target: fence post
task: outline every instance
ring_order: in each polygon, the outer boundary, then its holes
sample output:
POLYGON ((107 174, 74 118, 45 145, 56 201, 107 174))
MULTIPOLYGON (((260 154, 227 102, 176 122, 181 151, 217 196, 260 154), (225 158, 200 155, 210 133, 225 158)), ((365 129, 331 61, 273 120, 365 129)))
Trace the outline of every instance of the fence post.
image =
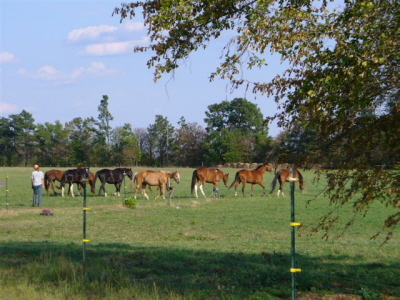
POLYGON ((86 212, 91 208, 87 207, 86 190, 86 178, 85 181, 82 182, 83 188, 83 240, 82 238, 83 246, 83 266, 84 272, 86 269, 86 243, 90 241, 90 240, 86 238, 86 212))
POLYGON ((292 299, 296 299, 296 274, 297 272, 301 272, 301 269, 297 268, 296 269, 295 252, 295 227, 301 225, 301 223, 296 223, 295 220, 295 196, 294 198, 295 183, 298 179, 294 177, 294 170, 292 167, 290 170, 290 178, 289 178, 291 194, 291 220, 290 224, 291 228, 291 267, 290 271, 292 275, 292 299))
POLYGON ((6 208, 7 211, 8 209, 9 204, 8 197, 8 192, 9 194, 8 186, 8 182, 9 176, 7 173, 6 178, 6 196, 5 194, 6 200, 5 198, 6 202, 5 200, 6 204, 5 202, 6 208))

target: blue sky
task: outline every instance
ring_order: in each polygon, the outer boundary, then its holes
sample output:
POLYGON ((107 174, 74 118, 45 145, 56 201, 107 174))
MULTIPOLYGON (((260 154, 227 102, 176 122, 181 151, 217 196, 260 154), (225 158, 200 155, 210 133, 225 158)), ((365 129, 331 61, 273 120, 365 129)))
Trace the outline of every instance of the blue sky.
MULTIPOLYGON (((148 41, 146 31, 140 20, 125 20, 121 25, 119 15, 112 17, 112 11, 121 2, 75 1, 0 1, 0 27, 1 36, 0 53, 0 116, 7 117, 11 114, 19 113, 24 109, 32 113, 36 123, 53 122, 58 120, 64 123, 76 117, 98 117, 97 108, 103 95, 109 95, 109 109, 114 118, 111 125, 115 127, 129 122, 133 128, 146 127, 153 123, 157 114, 165 116, 176 127, 181 115, 189 122, 196 122, 204 126, 204 117, 208 105, 238 97, 242 97, 257 104, 264 116, 272 116, 276 111, 276 105, 273 100, 260 96, 255 100, 252 94, 241 89, 230 92, 228 81, 216 80, 210 83, 208 77, 218 64, 220 55, 227 38, 213 42, 207 50, 195 53, 178 69, 173 78, 168 73, 156 83, 153 82, 153 70, 147 68, 146 63, 151 53, 133 53, 133 45, 146 45, 148 41)), ((269 68, 248 74, 262 80, 270 79, 282 71, 283 67, 277 57, 270 57, 269 68)), ((270 124, 269 135, 276 136, 280 130, 275 124, 270 124)))

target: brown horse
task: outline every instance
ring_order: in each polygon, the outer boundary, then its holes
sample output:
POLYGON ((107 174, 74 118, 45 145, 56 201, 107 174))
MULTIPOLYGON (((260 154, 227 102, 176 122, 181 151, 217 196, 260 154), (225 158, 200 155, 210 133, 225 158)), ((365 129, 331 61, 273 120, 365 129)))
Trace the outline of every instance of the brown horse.
POLYGON ((170 179, 174 179, 179 185, 180 181, 180 174, 178 171, 172 172, 174 171, 146 171, 142 171, 135 173, 133 178, 132 183, 136 183, 134 190, 134 198, 136 199, 137 192, 141 186, 141 192, 148 201, 150 199, 146 193, 146 186, 158 186, 160 191, 160 195, 156 196, 155 199, 161 196, 165 199, 165 190, 167 185, 169 190, 171 190, 170 183, 170 179))
POLYGON ((251 183, 251 196, 253 196, 254 186, 256 184, 260 185, 263 189, 264 190, 263 195, 264 197, 265 193, 265 187, 263 183, 263 174, 267 171, 272 171, 273 169, 272 165, 268 163, 264 163, 256 168, 256 169, 250 171, 245 169, 238 171, 235 176, 235 179, 230 186, 229 189, 233 186, 235 185, 235 198, 237 195, 237 188, 241 182, 242 184, 242 193, 244 197, 244 192, 246 184, 247 183, 251 183))
MULTIPOLYGON (((46 191, 46 195, 49 196, 49 187, 51 186, 52 189, 54 193, 54 195, 58 195, 55 189, 55 186, 58 190, 62 188, 60 186, 56 186, 55 183, 56 180, 60 182, 61 184, 62 177, 65 171, 57 170, 53 169, 46 172, 44 176, 44 182, 46 191)), ((94 173, 90 172, 88 180, 88 182, 90 185, 92 194, 96 193, 95 192, 94 175, 95 177, 94 173)), ((78 192, 83 193, 81 192, 82 186, 79 182, 78 185, 78 192)))
POLYGON ((213 190, 211 196, 215 194, 214 193, 218 194, 218 185, 221 179, 222 179, 226 187, 228 186, 228 178, 229 174, 225 173, 220 170, 216 168, 211 168, 199 167, 194 171, 192 176, 191 191, 192 194, 195 193, 195 197, 198 198, 197 187, 199 182, 201 182, 200 186, 200 190, 204 198, 207 199, 203 190, 203 186, 207 183, 213 183, 213 190))
MULTIPOLYGON (((279 197, 281 192, 284 197, 285 197, 284 193, 283 192, 283 186, 285 182, 289 182, 290 172, 289 170, 285 169, 281 169, 281 170, 277 172, 274 178, 271 183, 271 189, 270 193, 274 193, 273 192, 276 186, 277 181, 279 181, 280 186, 277 195, 279 197)), ((293 172, 293 178, 297 178, 299 182, 299 186, 301 191, 304 192, 304 188, 305 186, 302 174, 296 169, 294 169, 293 172)))
POLYGON ((59 189, 61 189, 61 187, 55 185, 55 180, 61 182, 64 171, 58 170, 53 169, 46 172, 44 176, 44 182, 46 191, 46 195, 49 196, 49 187, 50 185, 54 193, 54 195, 58 195, 55 189, 56 186, 59 189))

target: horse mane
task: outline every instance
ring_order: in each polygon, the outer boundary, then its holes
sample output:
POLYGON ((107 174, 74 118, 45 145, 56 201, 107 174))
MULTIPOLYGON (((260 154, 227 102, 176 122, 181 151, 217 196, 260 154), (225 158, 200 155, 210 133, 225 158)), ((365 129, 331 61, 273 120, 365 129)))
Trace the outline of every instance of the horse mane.
POLYGON ((303 182, 303 177, 301 173, 299 173, 301 172, 296 169, 297 172, 299 177, 299 181, 302 182, 303 182))
POLYGON ((260 168, 265 166, 267 163, 266 163, 259 165, 255 170, 261 169, 260 168))
POLYGON ((173 174, 177 171, 163 170, 161 170, 159 171, 165 174, 173 174))

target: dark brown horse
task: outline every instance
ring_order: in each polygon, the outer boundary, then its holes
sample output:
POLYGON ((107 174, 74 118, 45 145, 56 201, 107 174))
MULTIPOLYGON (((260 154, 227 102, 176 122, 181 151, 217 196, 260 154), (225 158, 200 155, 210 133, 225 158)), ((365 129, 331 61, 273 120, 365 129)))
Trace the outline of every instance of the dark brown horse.
MULTIPOLYGON (((273 192, 276 186, 277 181, 279 181, 280 186, 277 195, 279 197, 281 192, 284 197, 285 197, 284 193, 283 192, 283 186, 285 182, 289 182, 290 172, 289 170, 285 169, 281 169, 281 170, 277 172, 274 178, 271 183, 271 189, 270 193, 274 193, 273 192)), ((293 172, 293 178, 297 178, 299 182, 299 186, 301 191, 304 192, 304 188, 305 186, 302 174, 296 169, 294 169, 293 172)))
POLYGON ((226 187, 228 186, 228 178, 229 174, 225 173, 220 170, 216 168, 211 168, 199 167, 194 171, 192 176, 191 191, 192 194, 195 193, 195 197, 198 198, 197 188, 200 181, 200 190, 204 198, 207 199, 203 190, 205 183, 213 183, 213 190, 211 196, 215 194, 214 193, 218 194, 218 185, 221 179, 222 179, 226 187))
POLYGON ((49 196, 49 187, 50 185, 54 193, 54 195, 58 195, 55 189, 56 186, 59 189, 61 189, 61 187, 55 185, 55 181, 57 180, 57 181, 61 182, 64 171, 58 170, 53 169, 46 172, 44 176, 44 182, 46 191, 46 195, 49 196))
POLYGON ((107 197, 107 194, 105 188, 105 183, 114 184, 117 191, 113 194, 120 196, 120 189, 122 185, 122 183, 125 177, 125 175, 128 176, 132 181, 133 173, 131 168, 117 168, 113 170, 107 169, 103 169, 96 172, 94 179, 94 183, 96 182, 97 178, 98 178, 101 183, 101 186, 100 186, 98 195, 100 196, 102 190, 104 193, 105 197, 107 197))
POLYGON ((65 171, 62 177, 61 184, 62 193, 62 197, 64 197, 65 184, 69 182, 69 190, 72 196, 73 197, 74 197, 73 188, 73 183, 81 184, 83 186, 86 182, 86 181, 89 177, 89 167, 84 167, 82 168, 76 169, 72 169, 65 171))
POLYGON ((265 187, 263 183, 263 174, 267 171, 272 171, 273 169, 272 165, 268 163, 264 163, 256 168, 256 169, 250 171, 245 169, 238 171, 235 176, 235 179, 230 186, 229 189, 233 186, 235 185, 235 198, 237 195, 237 188, 241 182, 242 184, 242 193, 244 197, 244 192, 246 184, 247 183, 251 183, 251 196, 253 196, 254 186, 256 184, 260 185, 263 189, 263 195, 265 195, 265 187))
POLYGON ((136 199, 137 192, 141 186, 141 192, 148 201, 150 199, 146 193, 146 186, 158 186, 160 191, 160 195, 156 196, 155 199, 161 196, 165 199, 165 190, 167 186, 169 190, 171 189, 170 184, 170 179, 174 179, 178 183, 180 183, 180 173, 177 171, 146 171, 142 171, 135 173, 133 178, 132 183, 135 183, 134 192, 134 198, 136 199))

